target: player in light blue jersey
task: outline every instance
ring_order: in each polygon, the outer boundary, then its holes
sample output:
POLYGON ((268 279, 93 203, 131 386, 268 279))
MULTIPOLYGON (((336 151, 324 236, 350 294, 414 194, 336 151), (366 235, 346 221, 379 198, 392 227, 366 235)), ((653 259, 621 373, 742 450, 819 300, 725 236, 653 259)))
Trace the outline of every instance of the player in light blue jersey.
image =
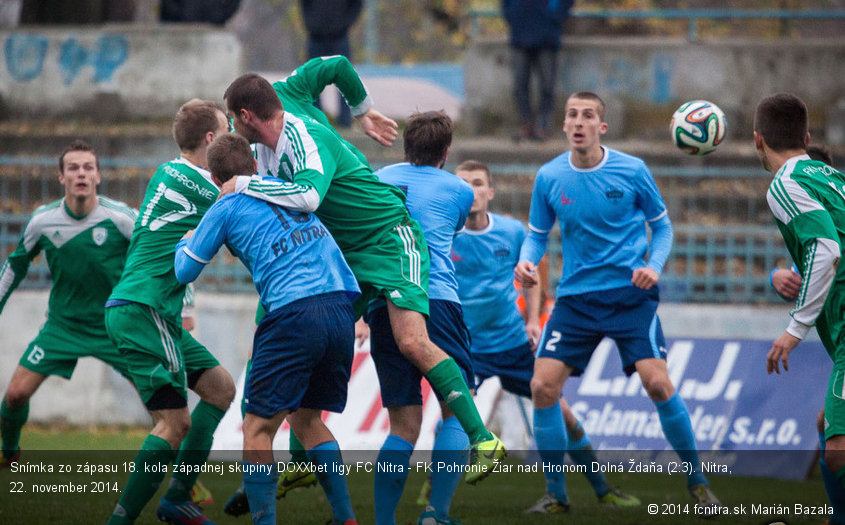
MULTIPOLYGON (((525 229, 520 220, 488 212, 489 201, 495 196, 490 171, 485 164, 469 159, 457 167, 456 174, 473 187, 475 198, 464 229, 454 240, 452 255, 465 321, 472 338, 471 351, 477 389, 486 378, 498 376, 504 389, 516 395, 531 397, 530 382, 534 367, 534 354, 539 336, 540 286, 535 286, 524 290, 528 316, 524 321, 516 304, 518 293, 513 281, 513 273, 525 235, 525 229)), ((586 468, 585 473, 601 504, 620 506, 635 506, 640 503, 638 499, 608 486, 603 473, 592 471, 592 462, 597 461, 589 437, 562 397, 560 403, 568 439, 568 451, 573 460, 586 468)), ((551 505, 536 505, 528 509, 529 513, 566 512, 568 500, 565 493, 551 505)), ((553 486, 562 474, 545 471, 547 485, 553 486)))
MULTIPOLYGON (((529 233, 522 247, 515 277, 526 288, 537 284, 536 265, 545 252, 547 239, 556 219, 560 225, 563 265, 556 302, 540 343, 531 384, 536 442, 544 462, 562 463, 567 439, 558 403, 566 378, 583 373, 598 342, 606 336, 616 341, 626 375, 638 371, 645 390, 655 404, 665 436, 684 462, 699 466, 696 443, 686 405, 675 390, 667 371, 664 337, 656 311, 659 299, 657 281, 671 249, 672 229, 663 200, 646 165, 640 159, 606 147, 599 141, 607 129, 604 102, 594 93, 582 92, 571 95, 566 102, 564 127, 571 149, 540 168, 535 181, 530 210, 529 233), (645 224, 653 231, 650 247, 645 224)), ((697 468, 687 476, 688 490, 705 513, 720 505, 703 474, 697 468)), ((563 478, 546 496, 552 505, 565 491, 563 478)))
MULTIPOLYGON (((402 135, 406 162, 389 166, 376 172, 379 180, 397 186, 405 194, 406 204, 411 216, 420 223, 430 254, 431 265, 428 290, 430 315, 425 325, 432 341, 454 359, 468 385, 472 375, 468 333, 464 324, 451 257, 452 238, 462 228, 473 201, 473 190, 458 177, 442 169, 448 155, 452 137, 452 121, 443 111, 412 114, 402 135)), ((395 510, 408 477, 410 457, 419 434, 422 419, 421 372, 399 349, 394 338, 386 303, 382 299, 370 303, 366 319, 370 326, 371 353, 378 373, 383 406, 387 407, 390 421, 390 432, 378 456, 379 462, 395 466, 375 473, 375 512, 377 525, 395 525, 395 510)), ((432 449, 432 462, 459 466, 453 469, 440 469, 432 475, 435 479, 431 503, 418 520, 424 525, 449 523, 449 512, 452 496, 461 476, 461 469, 467 462, 469 439, 457 419, 438 393, 444 421, 432 449)), ((473 483, 477 478, 468 476, 473 483)))
MULTIPOLYGON (((323 410, 342 412, 345 406, 353 356, 354 326, 352 303, 360 294, 355 277, 325 226, 313 214, 292 212, 276 205, 238 194, 230 194, 213 204, 194 232, 177 245, 175 267, 176 276, 182 284, 193 281, 224 244, 246 265, 252 275, 266 313, 256 331, 253 346, 252 366, 245 390, 246 414, 244 420, 244 486, 255 525, 275 524, 275 497, 278 474, 273 457, 272 441, 285 416, 305 447, 332 506, 334 523, 349 525, 356 523, 345 479, 341 473, 342 458, 337 442, 320 417, 323 410)), ((247 140, 235 135, 219 136, 208 148, 208 161, 213 178, 220 185, 235 175, 253 172, 254 162, 247 140)))

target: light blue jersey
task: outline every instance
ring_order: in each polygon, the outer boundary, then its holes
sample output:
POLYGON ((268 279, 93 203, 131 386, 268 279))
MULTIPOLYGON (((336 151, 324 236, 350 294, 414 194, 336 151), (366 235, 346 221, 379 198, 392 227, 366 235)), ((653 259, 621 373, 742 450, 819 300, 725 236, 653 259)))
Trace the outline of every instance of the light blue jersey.
POLYGON ((459 296, 463 307, 464 319, 472 339, 471 352, 476 353, 492 353, 510 350, 528 342, 524 321, 516 304, 518 293, 514 285, 514 268, 518 261, 520 248, 525 237, 525 231, 521 222, 515 219, 496 214, 488 213, 489 225, 481 230, 464 229, 454 240, 452 258, 459 287, 459 296))
POLYGON ((407 207, 411 217, 420 223, 430 252, 429 295, 430 300, 445 300, 460 303, 451 255, 452 244, 455 233, 462 229, 474 199, 474 193, 470 185, 455 175, 444 170, 429 166, 415 166, 408 163, 399 163, 384 168, 376 172, 380 181, 396 186, 405 194, 407 207))
POLYGON ((331 292, 346 291, 353 301, 360 293, 354 275, 343 258, 340 249, 323 224, 313 214, 292 212, 278 206, 240 194, 229 194, 211 206, 190 239, 181 241, 177 246, 175 268, 177 278, 183 283, 192 282, 224 243, 241 260, 251 273, 263 306, 268 313, 299 299, 331 292))
POLYGON ((647 266, 660 273, 671 248, 672 232, 665 204, 645 163, 640 159, 603 146, 604 156, 596 166, 586 169, 577 168, 570 162, 570 152, 564 153, 541 167, 535 180, 529 216, 529 235, 522 248, 520 260, 538 263, 545 251, 545 244, 556 218, 560 226, 563 267, 556 293, 557 297, 630 286, 633 270, 647 266), (648 264, 645 259, 649 246, 646 221, 652 226, 654 241, 648 264))

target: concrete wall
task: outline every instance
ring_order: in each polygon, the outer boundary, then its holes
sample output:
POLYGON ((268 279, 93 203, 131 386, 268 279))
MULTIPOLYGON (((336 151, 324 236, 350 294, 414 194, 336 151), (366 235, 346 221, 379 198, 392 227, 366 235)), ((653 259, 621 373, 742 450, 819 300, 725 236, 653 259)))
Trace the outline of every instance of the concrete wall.
POLYGON ((62 28, 34 27, 0 31, 3 52, 0 56, 0 116, 33 117, 88 114, 98 119, 114 120, 127 117, 155 117, 172 116, 181 103, 193 97, 220 100, 231 79, 242 71, 242 49, 237 37, 229 32, 201 25, 145 26, 116 24, 90 28, 62 28))
MULTIPOLYGON (((597 92, 609 102, 609 134, 641 137, 656 134, 663 137, 673 111, 682 102, 694 99, 707 99, 719 105, 728 116, 730 136, 747 136, 756 102, 764 96, 779 91, 790 91, 802 97, 808 104, 811 114, 811 128, 824 130, 830 106, 845 102, 845 94, 839 82, 845 61, 845 39, 765 41, 727 40, 719 42, 690 43, 684 40, 656 38, 598 38, 566 37, 560 59, 560 80, 558 84, 558 114, 562 113, 565 94, 584 90, 597 92)), ((511 95, 510 51, 505 39, 481 39, 470 46, 465 63, 467 99, 464 113, 472 130, 486 129, 502 120, 515 121, 516 117, 511 95)))
MULTIPOLYGON (((50 376, 31 401, 30 420, 39 422, 64 421, 74 424, 147 424, 149 419, 137 395, 127 381, 101 362, 91 358, 80 359, 71 381, 50 376)), ((783 332, 788 320, 788 304, 778 308, 716 305, 685 305, 662 303, 659 310, 666 337, 727 338, 773 340, 783 332)), ((200 291, 197 297, 197 327, 194 333, 237 380, 243 370, 252 340, 253 319, 257 301, 256 296, 205 294, 200 291)), ((0 318, 0 392, 4 392, 20 357, 43 323, 48 292, 18 291, 10 299, 0 318)), ((817 338, 814 331, 810 337, 817 338)))

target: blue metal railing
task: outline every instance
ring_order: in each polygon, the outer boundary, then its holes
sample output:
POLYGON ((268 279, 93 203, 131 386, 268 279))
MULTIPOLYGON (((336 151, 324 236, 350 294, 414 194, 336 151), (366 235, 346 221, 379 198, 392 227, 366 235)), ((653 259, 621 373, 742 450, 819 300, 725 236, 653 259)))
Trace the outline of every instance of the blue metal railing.
MULTIPOLYGON (((740 19, 814 20, 840 20, 845 19, 845 9, 837 8, 829 9, 664 9, 620 10, 608 9, 592 11, 573 10, 570 14, 571 18, 614 19, 688 19, 687 39, 691 42, 698 41, 698 22, 703 19, 723 20, 740 19)), ((494 9, 474 9, 470 11, 471 34, 474 38, 480 35, 480 21, 484 19, 497 18, 501 17, 501 11, 494 9)))

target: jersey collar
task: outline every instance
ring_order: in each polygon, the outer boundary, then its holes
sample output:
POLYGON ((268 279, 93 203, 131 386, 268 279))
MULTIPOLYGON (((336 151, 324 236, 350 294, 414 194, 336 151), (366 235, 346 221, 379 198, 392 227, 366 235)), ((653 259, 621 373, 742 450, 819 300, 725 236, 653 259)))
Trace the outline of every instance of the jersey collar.
POLYGON ((209 171, 199 166, 195 165, 183 157, 174 160, 173 162, 184 164, 190 167, 196 171, 206 180, 214 187, 219 190, 219 186, 213 180, 209 171))
POLYGON ((792 157, 786 161, 776 174, 774 178, 779 178, 785 173, 792 173, 796 164, 801 161, 811 160, 808 154, 803 154, 792 157))
POLYGON ((575 166, 572 161, 572 157, 571 152, 567 160, 568 160, 570 167, 573 171, 584 173, 592 172, 596 171, 600 169, 604 166, 607 161, 609 154, 608 148, 602 145, 603 156, 599 163, 589 168, 580 168, 575 166))
POLYGON ((482 235, 488 233, 493 229, 494 223, 494 217, 492 213, 488 211, 487 214, 488 221, 488 225, 480 230, 474 230, 464 227, 462 232, 472 235, 482 235))

